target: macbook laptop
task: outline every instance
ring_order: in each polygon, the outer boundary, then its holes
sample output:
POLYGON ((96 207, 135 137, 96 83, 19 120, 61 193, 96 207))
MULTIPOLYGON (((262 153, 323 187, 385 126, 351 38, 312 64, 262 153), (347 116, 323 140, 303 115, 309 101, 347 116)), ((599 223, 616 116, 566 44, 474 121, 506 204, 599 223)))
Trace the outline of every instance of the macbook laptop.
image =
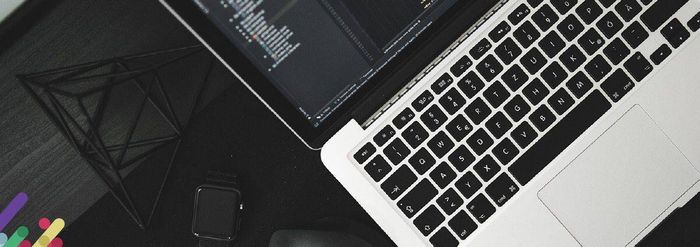
POLYGON ((164 5, 202 42, 310 149, 320 149, 323 164, 398 246, 634 246, 669 214, 683 205, 700 190, 700 70, 698 30, 700 26, 700 1, 696 0, 364 0, 160 0, 164 5))

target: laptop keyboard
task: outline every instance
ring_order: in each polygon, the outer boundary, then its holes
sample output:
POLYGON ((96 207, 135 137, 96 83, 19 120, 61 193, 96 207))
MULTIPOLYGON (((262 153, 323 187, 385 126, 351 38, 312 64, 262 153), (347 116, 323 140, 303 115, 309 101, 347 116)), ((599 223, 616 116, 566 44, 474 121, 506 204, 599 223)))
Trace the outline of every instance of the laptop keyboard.
POLYGON ((659 1, 645 0, 528 0, 519 5, 499 24, 460 58, 441 76, 420 94, 353 154, 355 161, 410 221, 434 246, 457 246, 460 240, 464 240, 530 181, 565 149, 644 79, 694 32, 700 27, 700 13, 684 24, 673 16, 688 0, 659 1), (635 50, 656 31, 667 41, 648 57, 635 50))

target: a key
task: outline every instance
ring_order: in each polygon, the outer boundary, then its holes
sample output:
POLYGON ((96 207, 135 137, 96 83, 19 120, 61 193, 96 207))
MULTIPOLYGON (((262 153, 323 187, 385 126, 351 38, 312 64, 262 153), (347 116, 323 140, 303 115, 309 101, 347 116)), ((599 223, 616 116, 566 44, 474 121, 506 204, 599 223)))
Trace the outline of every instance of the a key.
POLYGON ((670 43, 672 47, 677 48, 685 42, 690 36, 689 31, 675 18, 669 22, 661 31, 662 36, 670 43))
POLYGON ((454 88, 452 88, 442 96, 439 101, 440 105, 451 115, 458 111, 460 109, 466 104, 466 101, 462 95, 454 88))
POLYGON ((431 88, 435 94, 439 95, 440 94, 448 87, 453 83, 454 79, 448 73, 444 73, 441 77, 436 80, 431 86, 431 88))
POLYGON ((373 139, 376 144, 380 147, 382 146, 390 140, 396 133, 396 132, 392 126, 388 125, 387 125, 375 135, 373 139))
POLYGON ((600 16, 603 12, 599 5, 597 4, 595 0, 584 0, 579 7, 576 8, 576 12, 578 15, 584 22, 585 23, 589 25, 600 16))
POLYGON ((617 102, 629 92, 633 89, 635 85, 633 81, 626 75, 622 69, 618 69, 601 84, 601 88, 608 96, 613 102, 617 102))
POLYGON ((496 210, 495 208, 488 200, 483 194, 478 194, 472 201, 467 204, 467 210, 471 213, 474 218, 481 223, 484 223, 496 210))
POLYGON ((426 107, 434 100, 434 96, 433 95, 430 91, 426 90, 416 99, 412 102, 412 105, 414 109, 418 112, 422 111, 425 107, 426 107))
POLYGON ((606 8, 611 7, 609 6, 613 6, 611 5, 617 1, 618 0, 596 0, 598 1, 606 8))
POLYGON ((567 110, 571 108, 571 106, 575 103, 572 97, 568 94, 564 88, 561 88, 555 92, 548 100, 548 103, 553 110, 559 115, 563 115, 567 110))
POLYGON ((662 44, 655 52, 653 52, 650 58, 654 64, 658 65, 662 62, 667 58, 669 57, 672 52, 671 48, 666 44, 662 44))
POLYGON ((496 47, 495 52, 504 64, 507 65, 511 64, 522 52, 518 45, 514 42, 512 38, 508 38, 501 43, 501 44, 496 47))
POLYGON ((496 139, 500 139, 512 126, 512 123, 508 119, 503 112, 499 112, 495 114, 486 122, 485 126, 489 131, 496 139))
POLYGON ((447 119, 446 115, 443 112, 437 105, 433 105, 427 109, 421 116, 420 118, 425 125, 429 130, 434 131, 444 124, 447 119))
POLYGON ((472 98, 478 93, 485 87, 484 83, 474 71, 469 71, 457 84, 460 89, 468 98, 472 98))
POLYGON ((387 158, 395 165, 397 165, 402 161, 410 154, 410 150, 409 149, 399 138, 395 138, 388 146, 384 148, 384 153, 387 158))
POLYGON ((608 74, 612 69, 612 68, 608 62, 600 55, 598 55, 592 59, 585 67, 586 72, 589 74, 594 81, 598 82, 608 74))
POLYGON ((529 112, 531 108, 530 107, 526 101, 520 95, 516 95, 513 99, 504 106, 504 109, 509 116, 514 120, 512 121, 518 122, 529 112))
POLYGON ((578 3, 578 0, 551 0, 552 5, 563 15, 566 13, 578 3))
POLYGON ((615 9, 620 16, 626 21, 628 22, 631 20, 641 12, 642 8, 637 1, 638 0, 621 0, 615 7, 615 9))
POLYGON ((450 68, 450 72, 451 72, 453 76, 458 77, 462 75, 472 64, 472 61, 467 56, 463 56, 450 68))
POLYGON ((452 166, 460 172, 461 172, 468 168, 476 159, 472 153, 463 145, 457 148, 448 156, 448 160, 452 166))
POLYGON ((425 148, 422 148, 417 152, 410 158, 409 159, 409 164, 413 167, 415 171, 421 175, 425 174, 427 171, 434 166, 436 162, 434 158, 425 148))
POLYGON ((516 92, 520 87, 526 83, 529 79, 528 75, 524 72, 520 66, 515 64, 509 69, 505 71, 501 78, 504 83, 512 90, 510 91, 516 92))
POLYGON ((482 179, 486 183, 498 173, 501 169, 500 165, 493 159, 491 155, 486 155, 479 161, 474 165, 474 170, 482 179))
POLYGON ((698 31, 700 28, 700 12, 698 12, 695 16, 690 19, 687 24, 690 30, 694 32, 698 31))
POLYGON ((412 120, 415 116, 414 112, 409 108, 406 108, 398 114, 393 120, 392 122, 397 129, 401 129, 412 120))
POLYGON ((403 165, 398 169, 391 175, 382 183, 381 187, 386 194, 393 200, 397 199, 401 195, 414 183, 418 180, 416 176, 407 165, 403 165))
POLYGON ((482 186, 481 182, 478 179, 471 171, 466 172, 460 179, 455 182, 455 187, 464 197, 464 198, 468 199, 474 195, 482 186))
POLYGON ((484 38, 473 47, 469 52, 473 59, 477 60, 479 59, 485 54, 489 51, 492 46, 488 39, 484 38))
POLYGON ((550 28, 559 20, 559 17, 549 5, 545 4, 538 10, 534 13, 533 12, 532 18, 533 20, 543 32, 547 31, 550 28))
POLYGON ((574 75, 566 84, 567 87, 572 93, 575 97, 580 99, 581 98, 588 92, 592 89, 593 85, 592 83, 584 73, 579 71, 579 72, 574 75))
POLYGON ((623 61, 630 54, 630 50, 624 43, 621 39, 617 38, 611 42, 603 51, 607 58, 615 65, 616 65, 623 61))
POLYGON ((535 42, 540 36, 539 32, 530 21, 527 21, 520 26, 520 27, 515 30, 513 35, 518 42, 522 47, 527 48, 535 42))
POLYGON ((518 185, 504 172, 499 175, 491 184, 487 186, 485 190, 487 194, 500 208, 511 198, 519 191, 518 185))
POLYGON ((622 32, 622 36, 630 45, 633 49, 635 49, 645 41, 649 36, 649 34, 639 22, 636 21, 633 23, 626 29, 622 32))
POLYGON ((416 148, 417 147, 421 144, 427 139, 429 135, 425 129, 416 121, 415 121, 401 133, 401 135, 412 148, 416 148))
POLYGON ((530 12, 530 8, 525 4, 520 4, 508 17, 509 21, 514 25, 516 25, 520 23, 530 12))
POLYGON ((537 133, 530 125, 527 121, 525 121, 522 123, 511 132, 511 137, 520 147, 524 149, 536 139, 538 135, 537 133))
POLYGON ((378 182, 382 179, 390 172, 392 168, 391 167, 384 158, 383 159, 380 155, 376 155, 367 165, 365 165, 364 169, 370 176, 375 182, 378 182))
POLYGON ((477 98, 470 104, 465 108, 465 112, 467 116, 471 119, 474 124, 477 125, 484 121, 486 118, 492 111, 481 98, 477 98))
POLYGON ((498 42, 504 37, 505 37, 510 30, 511 28, 509 24, 505 21, 503 21, 494 28, 489 34, 489 36, 493 42, 497 43, 498 42))
POLYGON ((447 190, 441 195, 440 195, 436 201, 438 205, 447 215, 451 215, 460 207, 464 204, 463 200, 457 193, 454 189, 451 188, 447 190))
POLYGON ((560 84, 568 77, 568 74, 559 64, 557 61, 553 62, 542 72, 541 76, 544 81, 552 88, 555 88, 560 84))
POLYGON ((559 58, 565 66, 570 72, 573 72, 577 70, 585 61, 587 59, 581 51, 576 45, 571 45, 570 47, 561 54, 559 58))
POLYGON ((439 188, 444 188, 452 182, 456 177, 456 173, 450 167, 446 162, 441 162, 436 168, 431 171, 430 176, 433 181, 437 184, 439 188))
POLYGON ((596 51, 602 47, 605 42, 604 40, 597 31, 593 28, 591 28, 579 38, 578 43, 586 52, 589 55, 593 55, 596 51))
POLYGON ((601 32, 608 38, 612 38, 616 33, 620 31, 623 25, 623 24, 619 18, 612 12, 609 12, 603 16, 596 24, 596 25, 601 32))
POLYGON ((414 224, 424 236, 427 236, 435 230, 445 219, 445 218, 435 206, 431 205, 414 220, 414 224))
POLYGON ((441 158, 445 156, 454 146, 454 142, 442 131, 441 131, 436 135, 429 141, 428 142, 428 146, 430 150, 434 153, 437 158, 441 158))
POLYGON ((544 1, 545 0, 528 0, 528 3, 531 5, 529 6, 536 7, 544 1))
POLYGON ((556 32, 551 32, 548 34, 539 41, 539 47, 543 50, 545 54, 551 58, 553 58, 562 50, 563 50, 566 44, 565 43, 559 36, 556 32))
POLYGON ((483 129, 478 129, 472 136, 467 139, 467 143, 476 154, 476 155, 480 155, 484 153, 489 147, 493 145, 494 141, 493 140, 483 129))
POLYGON ((367 161, 376 150, 376 149, 372 143, 367 143, 359 149, 353 156, 356 161, 360 164, 362 164, 367 161))
POLYGON ((685 5, 689 0, 675 0, 671 1, 657 1, 651 6, 642 14, 640 18, 644 24, 648 27, 651 32, 655 32, 657 30, 678 11, 681 7, 685 5))
POLYGON ((398 201, 397 205, 402 212, 409 218, 411 218, 429 202, 438 195, 438 191, 427 179, 423 179, 413 188, 404 196, 398 201))
POLYGON ((468 215, 465 211, 460 211, 447 223, 450 227, 457 235, 460 239, 464 240, 476 230, 478 226, 468 215))
POLYGON ((505 166, 509 164, 519 153, 518 149, 509 138, 504 138, 500 143, 495 146, 492 152, 499 162, 505 166))
POLYGON ((554 122, 556 117, 553 114, 546 106, 547 105, 542 105, 532 113, 529 118, 530 120, 540 132, 543 132, 554 122))
POLYGON ((466 118, 461 114, 459 114, 451 121, 446 125, 446 129, 455 140, 459 142, 463 139, 472 131, 472 127, 466 118))
POLYGON ((531 75, 535 74, 547 64, 547 60, 538 49, 533 47, 533 48, 520 58, 520 62, 531 75))
POLYGON ((583 32, 584 28, 580 21, 578 20, 574 14, 572 14, 568 16, 556 27, 568 41, 571 41, 575 39, 579 34, 583 32))
POLYGON ((477 70, 487 82, 491 81, 503 70, 503 66, 496 59, 493 55, 489 55, 477 65, 477 70))
POLYGON ((497 108, 502 104, 504 103, 507 98, 509 98, 510 94, 506 88, 500 82, 496 82, 493 84, 484 91, 484 95, 483 95, 493 108, 497 108))
POLYGON ((430 243, 434 246, 447 247, 457 247, 459 243, 449 230, 445 227, 443 227, 435 233, 430 239, 430 243))
POLYGON ((637 82, 639 82, 645 78, 646 76, 650 74, 653 69, 653 67, 645 57, 639 52, 637 52, 624 63, 624 67, 637 82))
POLYGON ((523 93, 530 102, 532 105, 536 105, 540 103, 549 93, 549 89, 543 84, 539 78, 536 78, 531 82, 524 88, 523 89, 523 93))

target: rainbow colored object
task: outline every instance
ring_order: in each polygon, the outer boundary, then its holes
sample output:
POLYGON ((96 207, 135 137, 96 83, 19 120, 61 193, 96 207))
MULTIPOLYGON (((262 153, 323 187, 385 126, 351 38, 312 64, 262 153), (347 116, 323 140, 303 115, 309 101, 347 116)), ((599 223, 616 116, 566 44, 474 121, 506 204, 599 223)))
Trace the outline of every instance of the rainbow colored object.
MULTIPOLYGON (((40 229, 45 230, 33 245, 26 239, 29 235, 29 229, 25 226, 19 226, 9 237, 5 232, 0 232, 0 247, 63 247, 63 241, 57 236, 65 226, 64 219, 58 218, 52 222, 45 218, 40 219, 38 224, 40 229)), ((26 193, 20 191, 0 213, 0 231, 3 231, 4 229, 19 212, 28 201, 28 197, 26 193)))

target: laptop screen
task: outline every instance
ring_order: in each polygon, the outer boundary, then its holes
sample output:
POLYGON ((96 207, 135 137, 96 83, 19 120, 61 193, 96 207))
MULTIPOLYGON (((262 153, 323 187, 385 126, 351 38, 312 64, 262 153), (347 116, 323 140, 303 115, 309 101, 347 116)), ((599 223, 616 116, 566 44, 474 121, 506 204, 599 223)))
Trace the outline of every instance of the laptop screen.
POLYGON ((309 121, 314 127, 318 126, 342 104, 390 61, 399 52, 458 0, 279 0, 192 0, 200 9, 227 37, 274 85, 309 121))

